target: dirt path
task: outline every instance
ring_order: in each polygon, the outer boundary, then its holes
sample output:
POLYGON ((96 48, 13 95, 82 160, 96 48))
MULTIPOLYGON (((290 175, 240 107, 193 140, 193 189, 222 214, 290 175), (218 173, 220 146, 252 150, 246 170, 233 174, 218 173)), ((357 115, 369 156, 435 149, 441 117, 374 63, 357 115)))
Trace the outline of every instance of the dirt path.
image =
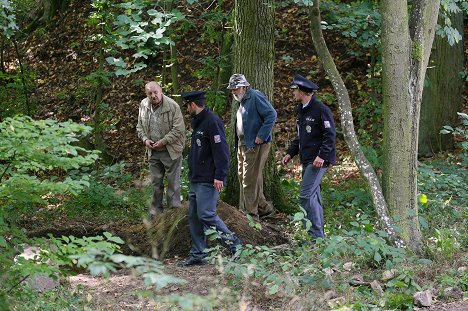
MULTIPOLYGON (((223 279, 222 275, 215 265, 197 266, 189 268, 176 266, 181 259, 175 259, 165 260, 165 273, 185 279, 188 283, 181 285, 172 285, 162 290, 157 292, 150 286, 146 286, 141 279, 133 275, 129 270, 122 270, 107 279, 100 277, 95 278, 87 274, 81 274, 74 276, 68 278, 72 289, 87 298, 90 305, 91 310, 107 310, 111 311, 130 310, 169 310, 171 305, 166 302, 156 300, 151 297, 137 294, 140 291, 146 291, 150 293, 162 295, 169 295, 174 294, 178 295, 189 294, 189 293, 206 297, 210 295, 220 300, 221 296, 216 296, 216 293, 221 293, 223 289, 227 290, 227 280, 223 279)), ((428 311, 468 311, 468 301, 465 297, 466 300, 449 303, 438 303, 428 308, 415 308, 415 310, 428 311)), ((257 311, 274 309, 274 306, 260 306, 251 304, 236 297, 232 304, 228 305, 227 310, 257 311)), ((226 307, 225 301, 223 306, 226 307)))

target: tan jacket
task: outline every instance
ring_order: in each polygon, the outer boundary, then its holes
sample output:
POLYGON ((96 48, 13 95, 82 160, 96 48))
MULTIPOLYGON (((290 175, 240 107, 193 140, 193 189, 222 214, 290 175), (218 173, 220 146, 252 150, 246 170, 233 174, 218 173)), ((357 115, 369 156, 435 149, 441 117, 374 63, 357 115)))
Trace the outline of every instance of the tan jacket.
MULTIPOLYGON (((178 104, 173 100, 165 95, 162 95, 161 117, 162 123, 157 125, 161 127, 165 136, 163 137, 162 142, 165 145, 172 160, 179 158, 182 154, 185 143, 185 126, 182 113, 178 104)), ((138 136, 144 143, 150 137, 150 115, 151 109, 147 97, 141 101, 139 109, 138 122, 136 128, 138 136)), ((152 149, 147 148, 148 157, 151 156, 152 149)))

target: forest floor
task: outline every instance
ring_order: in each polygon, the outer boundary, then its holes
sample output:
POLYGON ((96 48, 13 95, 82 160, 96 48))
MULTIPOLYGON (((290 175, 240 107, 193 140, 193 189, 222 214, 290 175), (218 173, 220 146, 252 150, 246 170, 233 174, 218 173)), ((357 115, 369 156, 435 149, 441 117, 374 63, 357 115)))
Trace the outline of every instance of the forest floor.
MULTIPOLYGON (((88 274, 79 274, 68 278, 71 287, 81 295, 87 297, 92 309, 107 310, 111 311, 116 310, 167 310, 168 306, 163 302, 137 294, 145 290, 151 291, 150 287, 144 285, 142 280, 137 278, 129 271, 120 271, 108 278, 93 277, 88 274)), ((216 266, 211 264, 207 265, 188 268, 177 266, 178 259, 173 259, 164 261, 166 273, 185 279, 187 283, 183 285, 171 286, 157 293, 160 295, 192 293, 197 295, 206 296, 210 293, 220 292, 220 287, 226 286, 226 281, 223 275, 216 266)), ((249 300, 241 300, 238 307, 231 308, 235 310, 250 311, 271 310, 280 307, 275 305, 274 301, 270 300, 266 294, 259 293, 255 301, 249 300)), ((430 307, 422 308, 417 308, 414 310, 435 311, 468 311, 468 300, 463 300, 449 303, 437 302, 430 307)))

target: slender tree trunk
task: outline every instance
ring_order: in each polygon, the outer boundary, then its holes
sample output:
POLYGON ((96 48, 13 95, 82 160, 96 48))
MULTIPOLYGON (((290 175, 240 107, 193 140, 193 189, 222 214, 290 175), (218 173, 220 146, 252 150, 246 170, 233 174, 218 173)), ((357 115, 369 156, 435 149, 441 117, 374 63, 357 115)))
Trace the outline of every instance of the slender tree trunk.
MULTIPOLYGON (((173 94, 178 94, 179 92, 178 68, 176 51, 175 42, 174 44, 170 44, 170 48, 171 66, 171 77, 173 94)), ((179 97, 174 97, 176 101, 179 105, 180 107, 182 102, 181 97, 177 96, 179 97)))
MULTIPOLYGON (((418 151, 419 155, 427 156, 443 150, 449 150, 453 148, 453 135, 441 135, 440 130, 445 125, 456 126, 458 121, 457 112, 461 110, 462 103, 463 83, 463 79, 460 75, 464 67, 464 60, 463 39, 457 44, 450 46, 447 39, 436 35, 433 46, 429 65, 426 76, 427 83, 424 88, 421 109, 418 151)), ((464 34, 463 12, 451 15, 452 26, 457 29, 463 38, 464 34)), ((439 17, 439 25, 443 22, 439 17)))
POLYGON ((25 73, 23 64, 21 60, 21 55, 17 42, 12 37, 12 42, 14 46, 20 70, 21 75, 21 79, 23 87, 23 91, 25 98, 26 112, 29 117, 32 113, 30 105, 28 90, 27 83, 26 85, 25 73))
MULTIPOLYGON (((273 99, 274 67, 274 0, 235 0, 234 17, 235 21, 234 26, 234 71, 245 75, 253 88, 261 90, 271 100, 273 99)), ((284 211, 289 205, 286 201, 281 188, 280 179, 276 171, 274 155, 274 146, 272 146, 271 151, 264 170, 264 190, 266 198, 272 201, 277 209, 284 211)), ((237 153, 234 147, 235 124, 234 120, 237 109, 237 105, 233 104, 231 110, 231 121, 229 142, 231 147, 231 166, 230 173, 228 177, 228 188, 224 199, 230 203, 237 205, 239 197, 239 184, 237 174, 237 153)))
POLYGON ((0 71, 3 73, 5 73, 4 59, 5 43, 5 39, 2 35, 0 41, 0 71))
POLYGON ((366 180, 370 188, 373 201, 381 226, 387 233, 390 240, 399 246, 403 246, 403 242, 398 238, 389 215, 386 202, 377 176, 369 162, 362 151, 356 134, 354 128, 351 104, 347 89, 336 67, 332 57, 328 49, 322 33, 319 0, 314 0, 313 5, 310 10, 311 32, 313 42, 319 58, 338 96, 339 108, 344 137, 354 159, 361 173, 366 180))
POLYGON ((381 0, 382 28, 383 89, 384 111, 384 162, 383 183, 384 193, 391 214, 401 230, 400 235, 412 251, 420 256, 423 252, 423 246, 418 215, 417 182, 417 149, 420 107, 421 103, 424 78, 435 31, 435 26, 440 0, 414 0, 411 15, 408 15, 408 3, 404 0, 381 0))

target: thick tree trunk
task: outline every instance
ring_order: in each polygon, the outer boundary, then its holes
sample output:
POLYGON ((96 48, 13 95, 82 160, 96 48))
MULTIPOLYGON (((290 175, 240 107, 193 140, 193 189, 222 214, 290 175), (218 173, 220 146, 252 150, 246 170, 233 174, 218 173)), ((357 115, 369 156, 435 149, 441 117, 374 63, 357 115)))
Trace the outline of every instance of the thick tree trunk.
POLYGON ((382 28, 383 91, 384 109, 384 166, 383 183, 384 193, 391 214, 401 230, 400 235, 413 252, 420 255, 424 252, 418 216, 417 183, 417 149, 420 107, 421 103, 423 83, 435 30, 435 24, 439 5, 439 1, 419 0, 413 1, 412 15, 408 15, 408 3, 404 0, 381 0, 382 28))
MULTIPOLYGON (((253 88, 261 90, 271 101, 273 98, 273 89, 274 77, 273 73, 274 61, 274 0, 237 0, 235 3, 234 14, 235 18, 234 27, 234 72, 244 74, 253 88)), ((280 183, 280 179, 277 175, 274 156, 274 145, 272 148, 264 170, 264 190, 266 198, 272 201, 277 209, 284 210, 288 205, 283 194, 280 183)), ((237 205, 239 197, 239 186, 237 174, 237 162, 236 151, 234 148, 234 131, 235 123, 233 122, 237 111, 237 105, 233 104, 231 110, 231 122, 229 140, 231 148, 231 166, 230 173, 228 177, 228 188, 224 198, 227 202, 237 205)))
MULTIPOLYGON (((444 125, 456 126, 458 121, 457 113, 462 107, 463 79, 459 73, 463 71, 464 65, 464 60, 463 39, 451 47, 446 38, 436 36, 432 50, 429 66, 426 75, 426 79, 427 83, 424 88, 422 100, 420 121, 418 151, 419 155, 428 156, 440 151, 453 149, 453 135, 441 135, 440 131, 444 125)), ((451 14, 452 26, 457 29, 463 38, 464 32, 463 13, 451 14)), ((443 21, 439 18, 439 25, 443 21)))
POLYGON ((348 92, 344 83, 336 67, 332 57, 327 47, 322 33, 319 0, 314 0, 310 11, 311 29, 312 39, 319 58, 330 79, 337 94, 342 127, 345 140, 358 167, 361 173, 368 183, 372 196, 375 209, 382 227, 387 233, 391 241, 399 246, 403 246, 403 242, 398 238, 389 215, 387 207, 377 175, 362 151, 354 129, 351 104, 348 92))

